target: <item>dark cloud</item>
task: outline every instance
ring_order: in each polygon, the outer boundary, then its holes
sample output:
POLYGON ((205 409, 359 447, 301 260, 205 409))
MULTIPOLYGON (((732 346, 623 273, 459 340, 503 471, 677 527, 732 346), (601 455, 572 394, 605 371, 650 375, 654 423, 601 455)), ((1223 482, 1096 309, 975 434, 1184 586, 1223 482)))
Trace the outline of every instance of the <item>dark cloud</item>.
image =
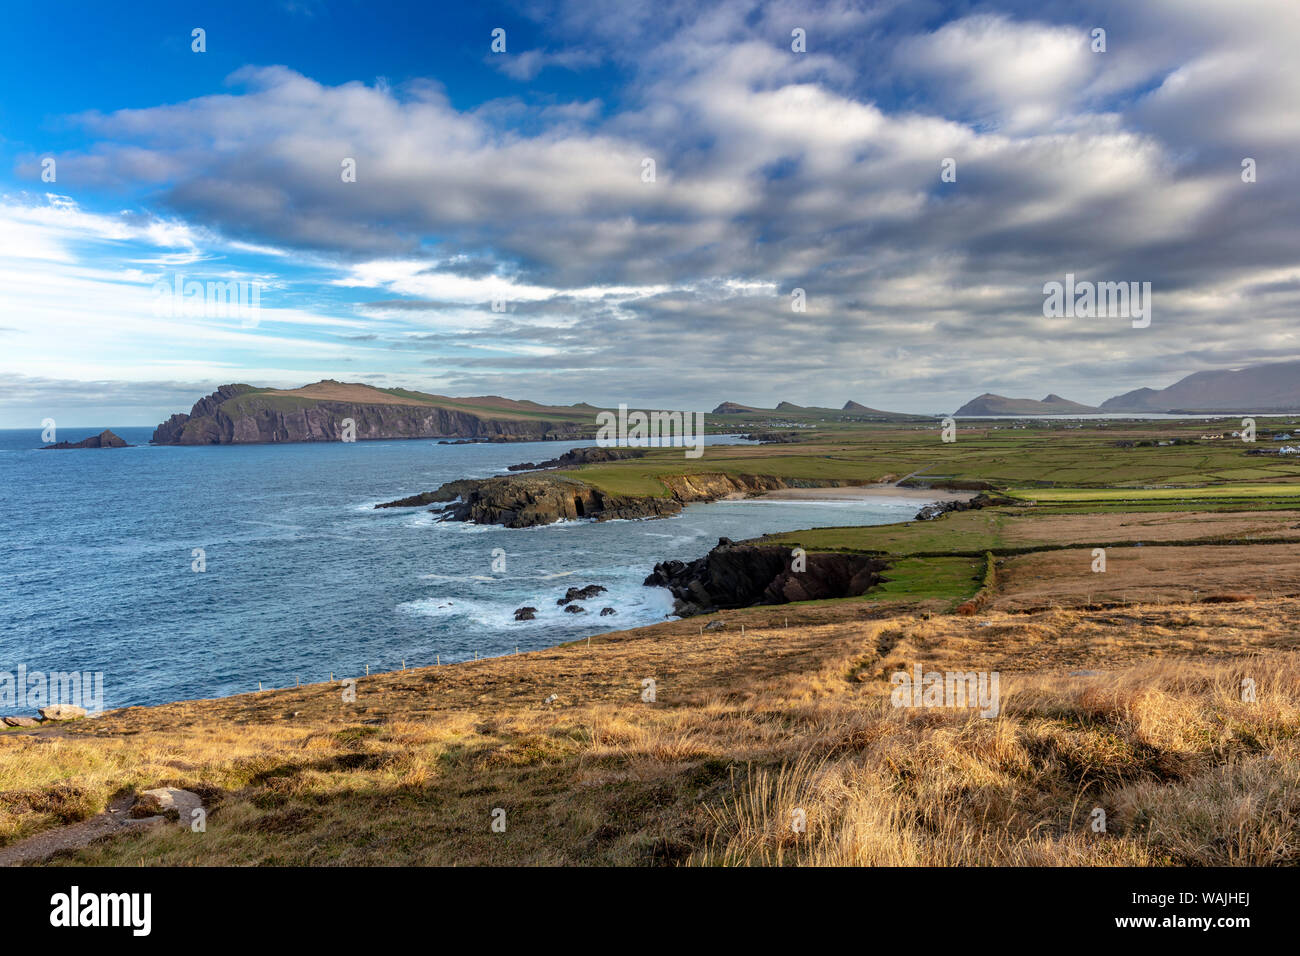
POLYGON ((479 315, 470 328, 377 339, 439 366, 456 387, 556 400, 787 398, 805 403, 951 407, 973 390, 1060 391, 1085 402, 1237 361, 1294 358, 1300 347, 1291 330, 1300 296, 1300 113, 1299 25, 1292 0, 1073 3, 1059 0, 965 4, 671 2, 638 8, 589 1, 527 5, 554 43, 500 67, 523 81, 548 68, 618 63, 628 80, 616 111, 593 99, 535 107, 514 100, 459 112, 435 86, 327 86, 279 67, 241 70, 236 93, 84 119, 106 142, 83 158, 82 174, 110 182, 143 177, 157 184, 173 212, 246 240, 324 252, 349 265, 399 258, 424 264, 360 311, 479 315), (1155 294, 1152 328, 1135 330, 1124 319, 1054 320, 1042 317, 1042 285, 1069 274, 1096 281, 1150 281, 1155 294), (494 281, 544 290, 510 297, 507 319, 441 290, 445 280, 494 281), (808 54, 790 53, 791 27, 808 30, 808 54), (1107 28, 1107 52, 1090 51, 1090 28, 1107 28), (1258 161, 1258 182, 1241 181, 1241 158, 1258 161), (356 159, 357 183, 340 182, 342 159, 356 159), (957 182, 940 182, 942 159, 956 160, 957 182), (807 293, 808 312, 791 311, 793 289, 807 293), (645 157, 656 161, 656 182, 641 181, 645 157))

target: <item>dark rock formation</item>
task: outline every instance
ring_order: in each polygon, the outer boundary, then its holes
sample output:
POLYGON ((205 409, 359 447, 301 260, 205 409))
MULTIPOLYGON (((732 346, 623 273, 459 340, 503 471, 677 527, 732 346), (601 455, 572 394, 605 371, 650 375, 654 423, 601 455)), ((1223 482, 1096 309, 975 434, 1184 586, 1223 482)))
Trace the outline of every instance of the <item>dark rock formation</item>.
POLYGON ((177 413, 158 426, 151 440, 155 444, 205 444, 218 442, 221 429, 215 422, 215 417, 221 404, 230 399, 254 390, 253 386, 242 384, 222 385, 214 392, 195 403, 189 414, 177 413), (182 437, 190 420, 196 420, 188 439, 182 437))
POLYGON ((607 590, 605 587, 593 584, 582 588, 574 587, 570 587, 566 592, 565 596, 557 600, 557 605, 565 605, 575 600, 585 600, 593 598, 599 593, 603 593, 607 590))
POLYGON ((600 612, 600 616, 606 616, 615 615, 616 613, 615 609, 611 607, 603 607, 600 612))
POLYGON ((537 611, 537 607, 526 606, 514 610, 514 619, 517 621, 533 620, 537 611))
POLYGON ((644 457, 646 449, 619 447, 585 447, 571 450, 561 456, 538 463, 529 462, 508 466, 509 471, 527 471, 554 468, 567 468, 585 464, 598 463, 644 457))
POLYGON ((431 504, 446 504, 463 497, 471 490, 481 483, 476 480, 461 480, 447 482, 434 491, 424 492, 393 501, 375 505, 376 509, 400 507, 414 507, 431 504))
POLYGON ((914 520, 922 521, 935 519, 947 513, 981 509, 989 506, 1014 504, 1014 500, 1003 496, 981 493, 968 500, 954 500, 929 504, 921 508, 917 513, 914 520))
POLYGON ((582 606, 574 604, 569 604, 564 607, 565 612, 575 614, 586 613, 586 610, 582 606))
POLYGON ((688 563, 674 560, 657 564, 643 584, 669 588, 676 600, 676 614, 686 616, 720 609, 854 596, 861 594, 878 582, 880 573, 888 565, 882 560, 861 555, 816 553, 806 555, 807 567, 802 571, 792 571, 792 549, 779 546, 737 544, 727 538, 721 538, 717 546, 704 557, 688 563))
POLYGON ((75 443, 65 441, 54 444, 43 446, 42 450, 52 450, 90 448, 114 448, 131 447, 128 443, 115 434, 110 430, 105 430, 99 434, 75 443))

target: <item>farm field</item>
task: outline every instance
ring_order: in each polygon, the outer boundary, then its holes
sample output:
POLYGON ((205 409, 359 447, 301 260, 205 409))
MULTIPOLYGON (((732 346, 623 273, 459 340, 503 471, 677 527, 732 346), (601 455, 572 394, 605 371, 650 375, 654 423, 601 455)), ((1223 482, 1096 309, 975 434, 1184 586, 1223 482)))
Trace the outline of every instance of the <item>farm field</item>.
MULTIPOLYGON (((710 446, 701 459, 686 459, 679 449, 652 449, 642 458, 579 467, 561 472, 616 494, 668 495, 660 477, 682 474, 764 475, 815 483, 870 484, 912 477, 914 483, 981 482, 1047 501, 1047 490, 1066 489, 1053 502, 1085 501, 1084 489, 1135 489, 1136 498, 1151 499, 1145 485, 1212 486, 1245 483, 1240 491, 1225 498, 1270 498, 1276 495, 1300 498, 1300 461, 1248 455, 1248 451, 1268 446, 1267 432, 1253 445, 1228 439, 1202 440, 1200 435, 1230 431, 1239 419, 1209 422, 1090 423, 1077 429, 1044 425, 1021 429, 995 424, 959 427, 954 443, 941 442, 938 427, 919 429, 911 425, 838 428, 833 434, 802 433, 797 444, 710 446), (1179 440, 1195 444, 1155 444, 1179 440)), ((1089 500, 1102 504, 1112 499, 1101 496, 1089 500)))

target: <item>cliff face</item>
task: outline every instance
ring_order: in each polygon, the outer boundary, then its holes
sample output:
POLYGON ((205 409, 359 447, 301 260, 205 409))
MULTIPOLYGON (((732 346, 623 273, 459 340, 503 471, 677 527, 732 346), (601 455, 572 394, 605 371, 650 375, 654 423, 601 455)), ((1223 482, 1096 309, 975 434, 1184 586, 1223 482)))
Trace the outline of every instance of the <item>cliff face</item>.
POLYGON ((245 395, 258 390, 246 385, 227 385, 199 401, 188 415, 176 414, 155 429, 153 443, 182 445, 335 441, 342 439, 344 418, 354 420, 356 440, 407 438, 467 438, 491 440, 545 440, 582 437, 585 429, 575 422, 532 418, 520 419, 495 418, 456 409, 417 404, 347 402, 322 400, 288 403, 274 396, 245 395))
POLYGON ((855 596, 863 593, 879 581, 887 562, 862 555, 814 553, 806 555, 806 567, 800 571, 793 570, 793 551, 786 547, 737 544, 723 537, 708 555, 690 562, 668 561, 656 565, 643 584, 668 588, 674 595, 677 614, 685 616, 721 609, 855 596))

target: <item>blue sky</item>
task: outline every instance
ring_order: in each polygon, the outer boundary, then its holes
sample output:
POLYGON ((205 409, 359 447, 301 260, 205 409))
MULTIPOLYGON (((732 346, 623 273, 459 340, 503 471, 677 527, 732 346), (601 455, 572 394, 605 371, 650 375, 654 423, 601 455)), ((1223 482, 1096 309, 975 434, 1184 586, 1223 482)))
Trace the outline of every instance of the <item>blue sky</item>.
POLYGON ((326 377, 454 394, 500 394, 546 401, 711 409, 717 402, 843 404, 945 412, 982 391, 1096 401, 1140 385, 1163 386, 1193 371, 1298 357, 1300 119, 1300 18, 1293 0, 1094 2, 673 3, 386 4, 294 2, 32 6, 10 10, 0 49, 0 427, 27 427, 49 416, 69 425, 153 424, 226 381, 291 387, 326 377), (1151 281, 1153 324, 1044 318, 1042 286, 1069 273, 1098 281, 1151 281), (256 314, 160 308, 158 290, 180 281, 244 283, 259 294, 256 314), (1241 161, 1256 161, 1258 180, 1242 182, 1241 161), (940 181, 943 160, 956 161, 956 182, 940 181), (807 312, 791 310, 792 290, 805 290, 807 312), (1106 29, 1106 51, 1090 48, 1094 28, 1106 29), (193 28, 205 30, 206 52, 191 50, 193 28), (489 50, 496 29, 505 30, 506 53, 489 50), (792 30, 805 31, 806 52, 792 50, 792 30), (346 159, 356 161, 355 183, 340 175, 346 159))

